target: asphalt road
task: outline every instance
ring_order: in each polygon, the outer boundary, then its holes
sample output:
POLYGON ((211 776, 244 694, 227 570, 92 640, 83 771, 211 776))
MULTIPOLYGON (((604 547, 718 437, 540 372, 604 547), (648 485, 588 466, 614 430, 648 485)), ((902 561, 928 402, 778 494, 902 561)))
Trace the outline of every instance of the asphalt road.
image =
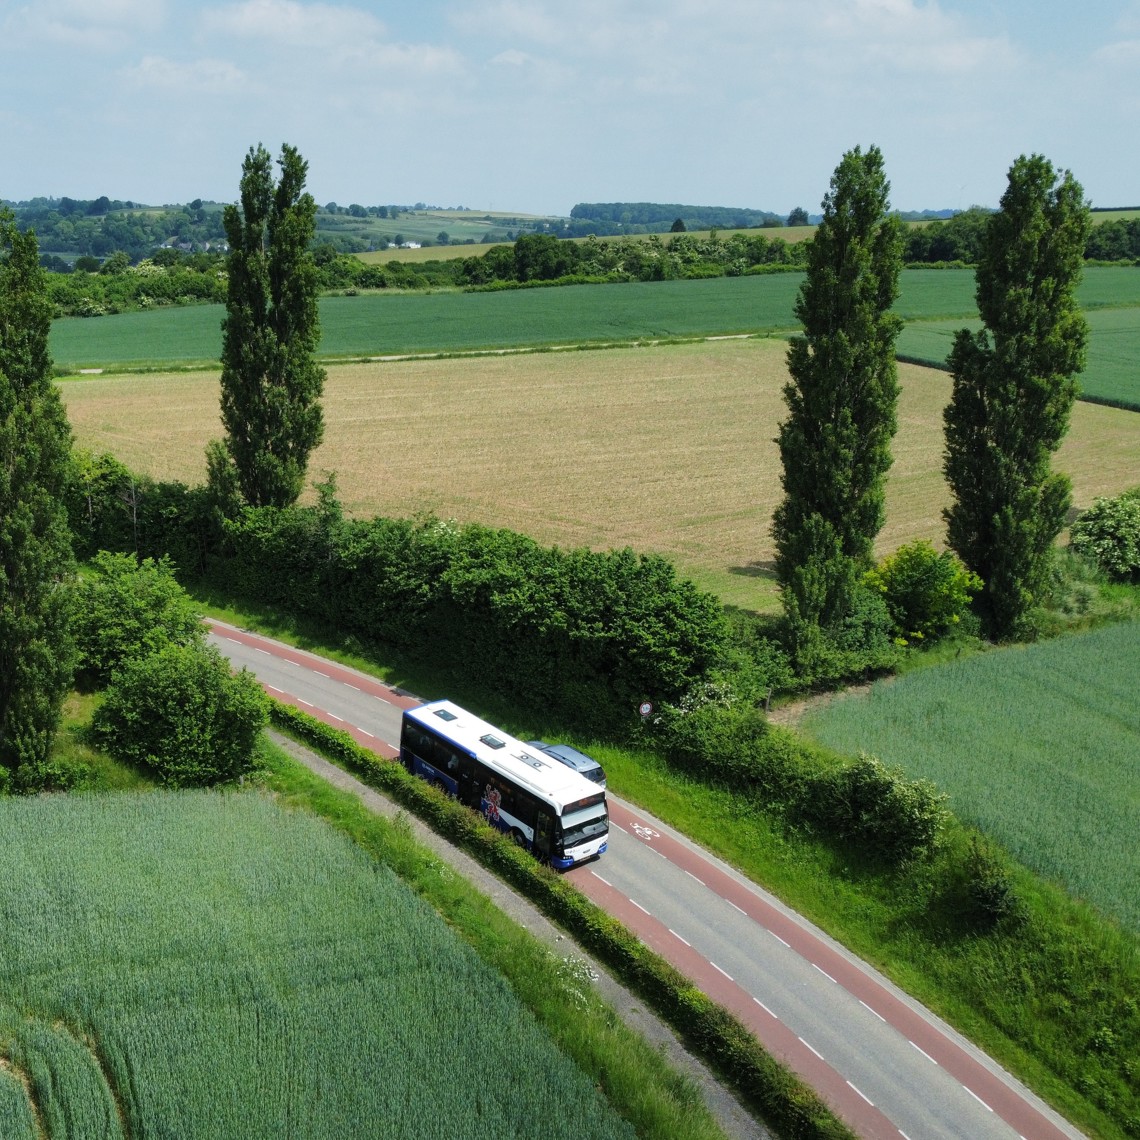
MULTIPOLYGON (((665 825, 610 794, 611 830, 609 850, 600 860, 566 873, 581 890, 627 925, 717 1001, 734 1011, 768 1048, 808 1081, 860 1135, 877 1140, 1059 1140, 1082 1135, 963 1038, 810 924, 730 868, 665 825)), ((361 744, 389 757, 397 751, 402 710, 420 702, 353 670, 277 642, 215 623, 211 639, 236 665, 249 668, 273 695, 351 733, 361 744)))

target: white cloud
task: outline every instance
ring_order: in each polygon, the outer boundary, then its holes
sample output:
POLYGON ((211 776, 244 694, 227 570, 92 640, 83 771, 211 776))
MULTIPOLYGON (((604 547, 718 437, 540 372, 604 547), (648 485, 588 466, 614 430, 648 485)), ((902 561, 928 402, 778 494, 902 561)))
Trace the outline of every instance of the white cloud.
POLYGON ((512 48, 495 55, 490 61, 494 65, 501 65, 521 67, 535 62, 535 57, 527 53, 512 48))
POLYGON ((1130 66, 1140 63, 1140 39, 1132 39, 1130 40, 1122 40, 1102 47, 1094 54, 1094 60, 1114 65, 1130 66))
POLYGON ((176 61, 158 56, 146 56, 138 64, 122 69, 120 73, 127 82, 133 86, 176 95, 197 95, 232 94, 248 90, 252 85, 247 74, 226 60, 202 59, 188 62, 176 61))
POLYGON ((343 81, 383 80, 385 74, 395 71, 405 75, 429 77, 461 70, 461 57, 449 47, 430 44, 406 44, 393 41, 382 22, 361 8, 340 5, 299 3, 295 0, 246 0, 238 4, 206 10, 201 26, 208 37, 224 36, 243 39, 264 49, 260 64, 250 61, 249 68, 260 67, 269 72, 287 69, 295 85, 304 88, 326 81, 330 74, 343 81), (303 64, 298 66, 295 53, 303 53, 303 64))
POLYGON ((38 0, 13 10, 0 21, 0 44, 10 49, 20 50, 44 43, 81 48, 94 51, 105 51, 123 47, 140 36, 153 33, 163 25, 166 5, 159 0, 38 0))
POLYGON ((204 15, 203 23, 208 32, 217 32, 280 44, 315 49, 343 46, 365 39, 380 39, 384 34, 384 25, 372 15, 360 8, 323 4, 304 4, 291 0, 245 0, 244 3, 208 10, 204 15))

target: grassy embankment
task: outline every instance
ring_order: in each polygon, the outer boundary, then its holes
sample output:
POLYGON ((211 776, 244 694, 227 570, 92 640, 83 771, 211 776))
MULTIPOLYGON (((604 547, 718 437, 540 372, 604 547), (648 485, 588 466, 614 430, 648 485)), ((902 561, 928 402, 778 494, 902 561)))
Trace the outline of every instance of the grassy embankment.
POLYGON ((1037 872, 1064 885, 1073 896, 1085 899, 1132 931, 1140 934, 1140 772, 1140 712, 1134 696, 1140 689, 1140 623, 1129 622, 1088 633, 950 662, 935 670, 924 670, 873 687, 869 694, 837 699, 806 717, 803 727, 828 746, 851 754, 866 749, 917 778, 929 779, 949 794, 956 814, 977 825, 1037 872))

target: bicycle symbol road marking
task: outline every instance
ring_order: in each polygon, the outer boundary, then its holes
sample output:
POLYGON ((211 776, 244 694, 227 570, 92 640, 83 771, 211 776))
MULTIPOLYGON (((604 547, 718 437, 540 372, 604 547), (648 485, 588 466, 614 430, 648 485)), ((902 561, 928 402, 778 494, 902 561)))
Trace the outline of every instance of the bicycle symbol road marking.
POLYGON ((642 839, 648 841, 660 837, 660 833, 644 824, 634 821, 631 825, 632 830, 642 839))

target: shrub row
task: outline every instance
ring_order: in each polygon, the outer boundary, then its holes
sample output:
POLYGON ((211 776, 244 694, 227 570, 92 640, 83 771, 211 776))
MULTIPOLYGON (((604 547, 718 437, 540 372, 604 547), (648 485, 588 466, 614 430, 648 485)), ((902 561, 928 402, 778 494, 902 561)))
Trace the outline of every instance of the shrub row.
POLYGON ((714 596, 700 592, 663 558, 624 550, 603 553, 543 547, 524 535, 473 524, 460 526, 436 520, 343 520, 327 500, 320 508, 251 509, 230 530, 229 583, 244 595, 270 601, 372 643, 380 643, 443 666, 461 669, 465 683, 503 689, 528 707, 555 710, 576 723, 601 727, 633 720, 640 700, 674 701, 712 664, 726 637, 722 607, 714 596))
POLYGON ((813 1091, 767 1053, 748 1030, 731 1013, 718 1006, 616 920, 607 915, 563 879, 534 860, 471 811, 410 774, 399 763, 383 760, 355 743, 347 733, 327 726, 295 708, 274 703, 271 720, 346 765, 367 783, 387 794, 502 878, 575 936, 581 945, 605 963, 621 981, 663 1016, 688 1044, 734 1084, 750 1108, 790 1140, 851 1138, 854 1134, 834 1116, 813 1091))
POLYGON ((227 520, 208 488, 156 483, 136 476, 108 456, 80 457, 68 509, 80 557, 101 548, 136 552, 140 557, 169 555, 183 573, 204 575, 225 591, 269 604, 462 677, 463 683, 508 692, 519 704, 601 732, 634 722, 640 701, 675 701, 723 653, 728 627, 718 599, 680 578, 666 558, 623 550, 604 553, 544 547, 524 535, 474 524, 460 526, 433 518, 345 520, 330 484, 320 487, 320 503, 313 507, 230 509, 227 520))
POLYGON ((759 710, 736 704, 728 706, 709 702, 693 710, 666 706, 647 729, 654 743, 675 766, 707 782, 729 788, 767 810, 783 812, 790 822, 810 827, 819 834, 856 845, 867 860, 893 866, 932 854, 946 820, 945 797, 929 782, 907 780, 901 772, 886 767, 875 757, 863 755, 852 763, 842 763, 769 722, 759 710))

